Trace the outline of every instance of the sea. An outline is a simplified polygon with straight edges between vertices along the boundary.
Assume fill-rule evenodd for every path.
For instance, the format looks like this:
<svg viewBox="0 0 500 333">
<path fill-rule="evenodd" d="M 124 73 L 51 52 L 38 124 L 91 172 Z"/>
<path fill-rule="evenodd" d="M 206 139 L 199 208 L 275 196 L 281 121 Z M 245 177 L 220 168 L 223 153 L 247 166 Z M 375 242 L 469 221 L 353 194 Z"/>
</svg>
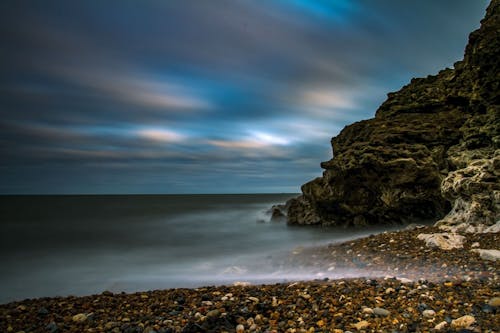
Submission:
<svg viewBox="0 0 500 333">
<path fill-rule="evenodd" d="M 345 241 L 373 233 L 375 230 L 315 227 L 292 227 L 283 222 L 271 222 L 269 210 L 273 205 L 283 203 L 297 194 L 229 194 L 225 195 L 77 195 L 55 196 L 0 196 L 0 303 L 30 298 L 96 294 L 106 290 L 114 292 L 130 292 L 159 289 L 242 283 L 254 284 L 283 282 L 318 278 L 317 273 L 285 266 L 281 264 L 295 249 Z M 335 272 L 336 277 L 342 277 L 343 272 Z"/>
</svg>

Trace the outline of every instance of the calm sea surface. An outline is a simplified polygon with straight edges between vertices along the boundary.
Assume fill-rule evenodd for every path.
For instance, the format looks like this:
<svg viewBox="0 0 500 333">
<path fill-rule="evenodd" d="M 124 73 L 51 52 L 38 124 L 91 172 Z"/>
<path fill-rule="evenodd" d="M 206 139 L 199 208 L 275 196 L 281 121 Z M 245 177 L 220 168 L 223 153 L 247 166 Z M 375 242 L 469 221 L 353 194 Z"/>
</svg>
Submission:
<svg viewBox="0 0 500 333">
<path fill-rule="evenodd" d="M 303 227 L 289 227 L 284 223 L 270 222 L 266 212 L 273 204 L 282 203 L 295 195 L 277 194 L 253 195 L 190 195 L 90 196 L 0 196 L 0 303 L 27 298 L 62 295 L 84 295 L 105 291 L 133 291 L 177 287 L 190 287 L 246 281 L 258 283 L 315 278 L 304 272 L 285 270 L 275 263 L 295 248 L 351 239 L 370 232 L 358 230 Z"/>
</svg>

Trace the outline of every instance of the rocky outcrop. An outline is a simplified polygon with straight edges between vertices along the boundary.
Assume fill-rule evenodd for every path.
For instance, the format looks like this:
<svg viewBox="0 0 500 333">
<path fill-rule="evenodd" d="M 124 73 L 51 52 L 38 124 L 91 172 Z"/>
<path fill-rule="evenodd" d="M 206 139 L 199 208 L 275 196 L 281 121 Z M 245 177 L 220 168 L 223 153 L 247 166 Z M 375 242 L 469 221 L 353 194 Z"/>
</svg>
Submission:
<svg viewBox="0 0 500 333">
<path fill-rule="evenodd" d="M 500 158 L 500 107 L 499 102 L 500 0 L 492 0 L 480 29 L 470 34 L 463 61 L 455 63 L 454 69 L 446 69 L 433 76 L 413 80 L 398 92 L 388 94 L 388 98 L 377 110 L 375 118 L 358 122 L 344 128 L 338 136 L 332 139 L 333 159 L 322 163 L 323 176 L 303 185 L 301 196 L 289 202 L 288 224 L 357 225 L 391 223 L 406 223 L 425 220 L 434 221 L 441 219 L 440 225 L 448 227 L 466 222 L 490 226 L 499 220 L 500 205 L 499 182 Z"/>
</svg>

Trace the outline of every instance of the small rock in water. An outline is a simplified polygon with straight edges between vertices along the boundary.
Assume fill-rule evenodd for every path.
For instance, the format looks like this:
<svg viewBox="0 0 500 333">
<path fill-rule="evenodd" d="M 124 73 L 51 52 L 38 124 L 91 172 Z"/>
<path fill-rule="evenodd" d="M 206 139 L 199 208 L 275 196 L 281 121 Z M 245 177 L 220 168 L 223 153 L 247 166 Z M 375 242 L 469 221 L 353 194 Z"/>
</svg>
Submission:
<svg viewBox="0 0 500 333">
<path fill-rule="evenodd" d="M 241 333 L 244 332 L 245 329 L 243 325 L 241 324 L 240 324 L 236 326 L 236 331 L 237 333 Z"/>
<path fill-rule="evenodd" d="M 469 315 L 464 315 L 466 316 L 463 316 L 454 320 L 452 320 L 451 325 L 452 328 L 467 328 L 472 325 L 475 321 L 475 319 L 473 316 Z"/>
<path fill-rule="evenodd" d="M 404 284 L 408 284 L 413 282 L 413 280 L 407 278 L 401 277 L 403 278 L 398 278 L 399 281 Z"/>
<path fill-rule="evenodd" d="M 391 312 L 387 310 L 382 308 L 377 307 L 373 309 L 373 314 L 380 316 L 388 316 L 390 313 Z"/>
</svg>

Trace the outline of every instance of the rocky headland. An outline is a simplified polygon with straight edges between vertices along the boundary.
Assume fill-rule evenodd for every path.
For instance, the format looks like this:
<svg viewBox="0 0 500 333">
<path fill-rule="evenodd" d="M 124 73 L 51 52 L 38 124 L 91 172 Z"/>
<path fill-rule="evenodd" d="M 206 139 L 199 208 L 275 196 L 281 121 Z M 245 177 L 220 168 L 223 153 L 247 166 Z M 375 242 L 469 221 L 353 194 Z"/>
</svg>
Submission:
<svg viewBox="0 0 500 333">
<path fill-rule="evenodd" d="M 334 226 L 406 223 L 426 221 L 449 227 L 464 224 L 482 230 L 500 222 L 500 107 L 499 103 L 500 85 L 499 74 L 500 54 L 500 2 L 493 0 L 490 5 L 479 29 L 471 33 L 465 51 L 464 59 L 454 64 L 454 68 L 441 70 L 438 74 L 412 80 L 398 92 L 388 93 L 388 99 L 379 107 L 374 118 L 357 122 L 344 128 L 339 135 L 332 139 L 333 158 L 321 164 L 324 175 L 301 186 L 302 195 L 287 204 L 287 219 L 290 224 L 317 224 Z"/>
</svg>

